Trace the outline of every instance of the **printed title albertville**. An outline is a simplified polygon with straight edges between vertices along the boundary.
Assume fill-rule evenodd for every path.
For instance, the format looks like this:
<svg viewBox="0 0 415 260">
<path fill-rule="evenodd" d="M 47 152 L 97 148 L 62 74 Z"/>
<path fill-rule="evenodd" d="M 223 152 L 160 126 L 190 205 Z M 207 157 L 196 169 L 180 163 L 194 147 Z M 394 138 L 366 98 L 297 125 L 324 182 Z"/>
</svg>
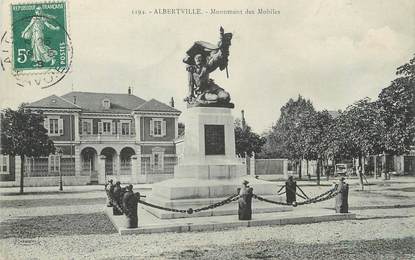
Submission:
<svg viewBox="0 0 415 260">
<path fill-rule="evenodd" d="M 143 10 L 134 10 L 132 14 L 146 14 L 148 13 L 156 15 L 201 15 L 205 14 L 214 15 L 250 15 L 254 14 L 265 15 L 276 15 L 281 14 L 279 10 L 273 8 L 269 8 L 263 9 L 264 8 L 250 9 L 216 9 L 214 8 L 203 10 L 199 8 L 158 8 L 151 10 L 147 11 Z"/>
</svg>

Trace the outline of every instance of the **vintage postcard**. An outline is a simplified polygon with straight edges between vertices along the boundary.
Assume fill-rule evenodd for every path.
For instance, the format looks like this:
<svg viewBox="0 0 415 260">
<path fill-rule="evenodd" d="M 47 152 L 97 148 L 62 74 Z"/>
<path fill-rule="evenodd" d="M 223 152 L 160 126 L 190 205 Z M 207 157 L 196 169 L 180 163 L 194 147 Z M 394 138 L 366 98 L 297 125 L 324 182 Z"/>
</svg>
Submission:
<svg viewBox="0 0 415 260">
<path fill-rule="evenodd" d="M 38 0 L 1 0 L 0 8 L 0 259 L 359 259 L 413 259 L 415 255 L 415 188 L 415 2 L 411 0 L 302 0 L 288 1 L 232 0 L 228 1 Z"/>
</svg>

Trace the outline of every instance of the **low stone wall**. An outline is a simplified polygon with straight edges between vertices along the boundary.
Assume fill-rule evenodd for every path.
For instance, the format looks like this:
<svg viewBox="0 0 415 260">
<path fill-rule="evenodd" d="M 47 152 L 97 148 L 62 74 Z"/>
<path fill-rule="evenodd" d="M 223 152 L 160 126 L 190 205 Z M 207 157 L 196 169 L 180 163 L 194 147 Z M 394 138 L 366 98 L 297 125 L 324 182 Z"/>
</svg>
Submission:
<svg viewBox="0 0 415 260">
<path fill-rule="evenodd" d="M 19 184 L 16 180 L 14 181 L 0 181 L 0 187 L 14 187 L 19 185 Z"/>
<path fill-rule="evenodd" d="M 147 175 L 146 178 L 146 183 L 154 183 L 162 181 L 169 179 L 172 179 L 174 176 L 174 174 L 154 174 L 150 175 Z"/>
<path fill-rule="evenodd" d="M 285 180 L 288 178 L 285 175 L 281 174 L 269 174 L 267 175 L 258 175 L 258 178 L 264 180 L 270 180 L 268 181 L 275 180 Z"/>
<path fill-rule="evenodd" d="M 54 186 L 58 186 L 59 184 L 59 176 L 53 176 L 51 177 L 25 177 L 24 180 L 24 186 L 27 187 Z M 90 181 L 90 177 L 88 176 L 64 176 L 62 177 L 63 185 L 66 186 L 85 185 L 89 183 Z M 17 181 L 9 182 L 0 182 L 0 187 L 16 187 L 20 185 L 20 180 L 15 180 Z"/>
</svg>

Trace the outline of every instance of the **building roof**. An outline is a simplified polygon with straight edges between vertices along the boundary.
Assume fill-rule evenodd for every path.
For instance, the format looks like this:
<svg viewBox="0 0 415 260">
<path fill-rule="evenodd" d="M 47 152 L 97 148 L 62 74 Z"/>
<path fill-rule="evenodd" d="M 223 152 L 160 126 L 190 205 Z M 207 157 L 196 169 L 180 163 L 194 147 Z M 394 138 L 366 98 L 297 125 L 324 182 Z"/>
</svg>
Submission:
<svg viewBox="0 0 415 260">
<path fill-rule="evenodd" d="M 83 112 L 116 113 L 130 113 L 133 111 L 158 112 L 180 112 L 180 111 L 154 99 L 147 101 L 141 98 L 131 94 L 98 93 L 90 92 L 79 92 L 75 91 L 66 94 L 61 97 L 54 95 L 49 96 L 38 101 L 33 102 L 27 105 L 27 107 L 40 108 L 48 108 L 55 109 L 53 108 L 68 109 L 82 109 Z M 110 101 L 110 108 L 108 109 L 104 108 L 103 102 L 106 98 Z"/>
<path fill-rule="evenodd" d="M 69 109 L 80 109 L 80 107 L 61 97 L 54 95 L 52 95 L 37 101 L 31 103 L 25 106 L 28 107 L 33 107 L 50 108 Z"/>
<path fill-rule="evenodd" d="M 180 112 L 180 111 L 168 105 L 154 99 L 152 99 L 139 106 L 134 109 L 135 111 L 158 112 Z"/>
<path fill-rule="evenodd" d="M 144 100 L 132 94 L 122 94 L 104 93 L 82 92 L 71 92 L 62 96 L 64 98 L 70 100 L 80 106 L 84 112 L 92 112 L 115 113 L 128 113 L 132 111 L 136 107 L 146 102 Z M 105 109 L 102 104 L 104 99 L 110 99 L 110 109 Z"/>
</svg>

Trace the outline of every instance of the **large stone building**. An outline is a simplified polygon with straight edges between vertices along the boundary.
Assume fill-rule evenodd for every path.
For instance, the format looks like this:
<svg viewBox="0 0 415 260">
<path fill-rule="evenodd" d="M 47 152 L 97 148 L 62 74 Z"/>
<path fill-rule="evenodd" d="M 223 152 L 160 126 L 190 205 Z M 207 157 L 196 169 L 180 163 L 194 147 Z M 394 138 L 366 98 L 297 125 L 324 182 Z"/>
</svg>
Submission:
<svg viewBox="0 0 415 260">
<path fill-rule="evenodd" d="M 130 88 L 127 94 L 94 93 L 84 92 L 71 92 L 60 97 L 53 95 L 29 104 L 25 107 L 34 111 L 41 111 L 45 117 L 44 125 L 58 152 L 47 157 L 41 158 L 28 158 L 25 163 L 25 186 L 50 185 L 56 185 L 62 173 L 64 185 L 79 185 L 91 183 L 103 183 L 108 179 L 120 180 L 121 182 L 138 183 L 153 182 L 172 177 L 174 165 L 176 164 L 176 156 L 174 140 L 178 137 L 178 117 L 181 111 L 154 99 L 147 101 L 131 94 Z M 1 176 L 2 184 L 6 182 L 10 185 L 18 184 L 20 176 L 20 165 L 19 158 L 11 158 L 2 155 L 2 172 Z"/>
</svg>

